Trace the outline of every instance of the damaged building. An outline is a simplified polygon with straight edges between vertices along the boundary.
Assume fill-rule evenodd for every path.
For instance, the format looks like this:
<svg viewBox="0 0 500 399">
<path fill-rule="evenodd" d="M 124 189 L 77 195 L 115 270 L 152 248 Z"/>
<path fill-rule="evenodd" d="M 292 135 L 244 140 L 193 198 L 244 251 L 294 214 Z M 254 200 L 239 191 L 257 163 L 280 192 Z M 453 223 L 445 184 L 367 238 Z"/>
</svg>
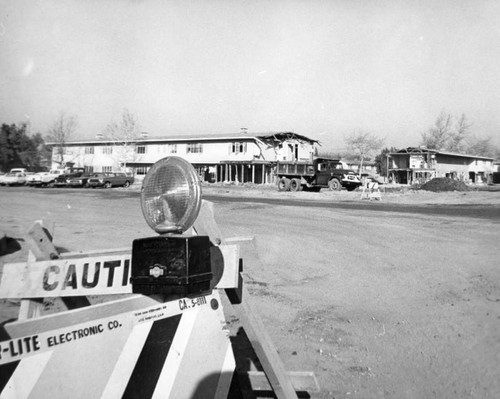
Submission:
<svg viewBox="0 0 500 399">
<path fill-rule="evenodd" d="M 145 134 L 132 142 L 122 142 L 118 140 L 108 140 L 101 138 L 95 140 L 66 142 L 62 149 L 55 143 L 50 143 L 53 147 L 53 167 L 57 168 L 66 165 L 85 168 L 86 172 L 107 172 L 119 170 L 125 170 L 137 176 L 145 175 L 154 163 L 167 156 L 176 156 L 186 159 L 195 167 L 202 181 L 213 182 L 230 182 L 263 184 L 274 182 L 274 170 L 277 161 L 310 161 L 316 152 L 317 141 L 293 132 L 251 133 L 243 130 L 233 134 L 159 137 L 149 137 Z M 63 155 L 61 162 L 60 155 L 61 151 Z"/>
<path fill-rule="evenodd" d="M 434 178 L 439 177 L 445 177 L 463 181 L 467 183 L 486 183 L 491 177 L 494 171 L 494 159 L 487 157 L 433 150 L 422 147 L 409 147 L 398 151 L 387 154 L 387 167 L 389 180 L 396 183 L 405 184 L 421 184 Z"/>
</svg>

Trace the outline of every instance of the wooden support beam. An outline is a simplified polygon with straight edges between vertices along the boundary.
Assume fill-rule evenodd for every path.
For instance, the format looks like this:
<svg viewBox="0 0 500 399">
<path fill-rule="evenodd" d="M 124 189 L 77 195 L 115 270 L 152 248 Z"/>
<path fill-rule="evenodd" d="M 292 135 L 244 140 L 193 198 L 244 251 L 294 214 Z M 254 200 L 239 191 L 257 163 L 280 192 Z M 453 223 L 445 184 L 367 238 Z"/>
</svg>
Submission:
<svg viewBox="0 0 500 399">
<path fill-rule="evenodd" d="M 286 373 L 292 383 L 293 387 L 296 392 L 319 392 L 319 384 L 313 372 L 294 371 L 290 371 Z M 247 373 L 252 391 L 256 392 L 261 391 L 272 391 L 272 388 L 264 372 L 254 371 L 248 371 Z"/>
<path fill-rule="evenodd" d="M 59 253 L 52 242 L 52 235 L 47 228 L 44 228 L 41 221 L 36 221 L 30 228 L 27 233 L 27 243 L 29 247 L 28 259 L 27 261 L 28 265 L 39 260 L 49 260 L 59 258 Z M 22 320 L 39 317 L 42 312 L 44 304 L 42 299 L 34 298 L 30 299 L 25 299 L 21 300 L 18 316 L 18 320 Z"/>
<path fill-rule="evenodd" d="M 20 301 L 20 306 L 18 314 L 18 320 L 24 320 L 38 317 L 41 315 L 43 308 L 43 299 L 34 298 L 32 299 L 24 299 Z M 27 263 L 35 262 L 36 258 L 31 249 L 28 254 L 28 259 Z"/>
<path fill-rule="evenodd" d="M 253 309 L 249 302 L 249 295 L 243 282 L 242 295 L 244 300 L 238 305 L 232 305 L 246 333 L 263 368 L 265 374 L 273 391 L 278 399 L 286 399 L 297 398 L 296 392 L 280 358 L 264 325 Z"/>
<path fill-rule="evenodd" d="M 30 250 L 28 256 L 28 264 L 31 262 L 57 259 L 62 257 L 52 242 L 52 234 L 48 229 L 44 227 L 41 221 L 36 221 L 27 232 L 27 240 Z M 41 315 L 44 305 L 42 299 L 21 300 L 18 318 L 21 320 L 38 317 Z M 67 309 L 75 309 L 91 305 L 88 298 L 84 296 L 77 296 L 73 297 L 66 297 L 61 299 Z"/>
<path fill-rule="evenodd" d="M 52 242 L 52 235 L 47 229 L 43 227 L 41 222 L 37 220 L 31 227 L 28 231 L 27 238 L 28 244 L 36 260 L 47 260 L 56 259 L 60 256 L 58 251 Z"/>
<path fill-rule="evenodd" d="M 1 229 L 0 231 L 0 256 L 1 256 L 7 253 L 7 236 Z"/>
<path fill-rule="evenodd" d="M 221 231 L 216 222 L 214 216 L 213 203 L 202 199 L 202 201 L 199 214 L 193 226 L 198 235 L 204 235 L 209 236 L 210 240 L 213 245 L 220 245 L 223 241 L 222 235 Z"/>
</svg>

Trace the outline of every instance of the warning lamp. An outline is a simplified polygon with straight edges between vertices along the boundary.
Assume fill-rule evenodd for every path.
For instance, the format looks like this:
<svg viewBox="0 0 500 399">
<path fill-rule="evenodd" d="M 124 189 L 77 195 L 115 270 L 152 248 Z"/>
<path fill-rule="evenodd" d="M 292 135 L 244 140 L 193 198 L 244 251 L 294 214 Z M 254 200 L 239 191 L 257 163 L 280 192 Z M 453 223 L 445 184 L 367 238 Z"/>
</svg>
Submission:
<svg viewBox="0 0 500 399">
<path fill-rule="evenodd" d="M 210 251 L 211 244 L 208 237 L 184 234 L 192 225 L 198 216 L 201 205 L 201 185 L 195 170 L 190 163 L 179 157 L 167 157 L 154 164 L 144 179 L 141 194 L 141 208 L 147 224 L 160 235 L 158 236 L 133 240 L 132 249 L 132 262 L 131 281 L 133 293 L 151 294 L 176 294 L 184 296 L 203 293 L 210 290 L 210 282 L 212 278 Z"/>
<path fill-rule="evenodd" d="M 201 185 L 196 172 L 190 163 L 179 157 L 167 157 L 155 163 L 146 176 L 143 183 L 141 195 L 141 206 L 143 214 L 149 226 L 159 233 L 185 232 L 193 224 L 197 217 L 201 206 Z"/>
</svg>

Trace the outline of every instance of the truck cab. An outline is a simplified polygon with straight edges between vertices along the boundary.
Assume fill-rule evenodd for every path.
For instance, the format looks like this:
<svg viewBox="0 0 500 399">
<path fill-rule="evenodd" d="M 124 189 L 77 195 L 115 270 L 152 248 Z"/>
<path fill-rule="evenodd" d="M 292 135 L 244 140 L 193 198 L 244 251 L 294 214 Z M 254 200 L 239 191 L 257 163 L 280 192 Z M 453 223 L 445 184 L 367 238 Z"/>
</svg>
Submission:
<svg viewBox="0 0 500 399">
<path fill-rule="evenodd" d="M 324 187 L 328 187 L 333 190 L 339 190 L 344 186 L 349 192 L 361 185 L 361 182 L 354 172 L 347 167 L 345 163 L 339 160 L 331 159 L 318 158 L 314 161 L 316 172 L 316 185 Z"/>
</svg>

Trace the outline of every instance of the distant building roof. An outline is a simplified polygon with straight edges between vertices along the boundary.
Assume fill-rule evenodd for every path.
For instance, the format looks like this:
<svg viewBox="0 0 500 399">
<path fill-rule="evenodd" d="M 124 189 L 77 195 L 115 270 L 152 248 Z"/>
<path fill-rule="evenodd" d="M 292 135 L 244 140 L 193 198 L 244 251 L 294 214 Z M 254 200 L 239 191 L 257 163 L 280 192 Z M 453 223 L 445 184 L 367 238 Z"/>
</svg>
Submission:
<svg viewBox="0 0 500 399">
<path fill-rule="evenodd" d="M 272 132 L 262 133 L 238 132 L 237 133 L 197 135 L 178 135 L 151 137 L 144 137 L 136 139 L 135 142 L 144 144 L 151 143 L 171 142 L 194 141 L 215 141 L 238 140 L 242 140 L 247 139 L 252 140 L 273 141 L 280 142 L 293 139 L 302 140 L 311 143 L 318 143 L 318 141 L 293 132 Z M 71 141 L 67 141 L 65 144 L 70 146 L 81 145 L 111 144 L 119 140 L 111 140 L 104 138 L 100 139 Z M 58 143 L 54 142 L 50 142 L 46 145 L 57 145 Z"/>
<path fill-rule="evenodd" d="M 495 158 L 476 155 L 468 154 L 463 154 L 444 151 L 437 150 L 433 149 L 429 149 L 425 147 L 408 147 L 395 152 L 388 153 L 390 155 L 413 154 L 425 154 L 429 153 L 432 154 L 438 154 L 452 156 L 469 158 L 480 159 L 493 160 Z"/>
<path fill-rule="evenodd" d="M 358 160 L 344 159 L 343 161 L 348 164 L 353 165 L 360 165 L 362 161 Z M 376 164 L 376 162 L 375 161 L 367 160 L 363 160 L 363 165 L 370 166 L 375 166 Z"/>
</svg>

